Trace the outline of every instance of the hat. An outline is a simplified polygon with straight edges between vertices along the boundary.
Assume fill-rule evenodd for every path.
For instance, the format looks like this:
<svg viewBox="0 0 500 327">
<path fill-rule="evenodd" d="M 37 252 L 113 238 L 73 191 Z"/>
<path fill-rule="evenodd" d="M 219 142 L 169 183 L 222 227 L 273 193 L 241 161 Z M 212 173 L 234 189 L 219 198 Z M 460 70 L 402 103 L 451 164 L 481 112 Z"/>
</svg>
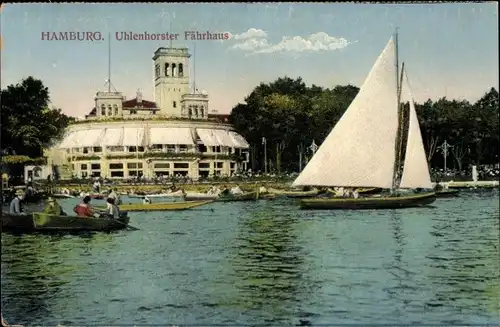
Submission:
<svg viewBox="0 0 500 327">
<path fill-rule="evenodd" d="M 47 202 L 51 203 L 49 202 L 55 202 L 55 199 L 52 197 L 48 197 L 47 200 Z"/>
</svg>

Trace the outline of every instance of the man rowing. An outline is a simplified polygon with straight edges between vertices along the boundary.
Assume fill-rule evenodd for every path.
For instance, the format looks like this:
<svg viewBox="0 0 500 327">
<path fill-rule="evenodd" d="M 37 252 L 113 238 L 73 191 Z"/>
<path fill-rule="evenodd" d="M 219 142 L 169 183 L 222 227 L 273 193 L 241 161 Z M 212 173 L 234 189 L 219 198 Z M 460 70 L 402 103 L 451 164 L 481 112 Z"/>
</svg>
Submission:
<svg viewBox="0 0 500 327">
<path fill-rule="evenodd" d="M 54 198 L 50 197 L 47 199 L 47 203 L 44 209 L 44 213 L 51 215 L 61 215 L 65 216 L 66 214 L 63 210 L 61 206 L 56 202 Z"/>
</svg>

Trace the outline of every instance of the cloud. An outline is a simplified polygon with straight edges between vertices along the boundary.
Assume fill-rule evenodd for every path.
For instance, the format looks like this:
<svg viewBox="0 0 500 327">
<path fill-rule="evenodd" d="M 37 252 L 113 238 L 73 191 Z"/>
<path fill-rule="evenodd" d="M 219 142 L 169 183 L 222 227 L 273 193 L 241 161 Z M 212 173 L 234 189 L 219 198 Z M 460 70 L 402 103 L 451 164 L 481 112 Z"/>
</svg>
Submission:
<svg viewBox="0 0 500 327">
<path fill-rule="evenodd" d="M 245 32 L 240 34 L 232 35 L 232 39 L 239 40 L 244 40 L 254 38 L 265 38 L 267 37 L 267 33 L 264 30 L 260 29 L 250 28 L 249 30 Z"/>
<path fill-rule="evenodd" d="M 305 38 L 300 36 L 287 37 L 283 37 L 279 43 L 273 44 L 268 41 L 266 32 L 260 29 L 251 28 L 246 32 L 236 35 L 234 35 L 232 39 L 241 41 L 230 48 L 236 50 L 242 50 L 254 54 L 266 54 L 282 52 L 293 52 L 297 53 L 306 52 L 335 51 L 346 47 L 356 42 L 349 41 L 342 37 L 333 37 L 324 32 L 320 32 L 312 34 Z"/>
</svg>

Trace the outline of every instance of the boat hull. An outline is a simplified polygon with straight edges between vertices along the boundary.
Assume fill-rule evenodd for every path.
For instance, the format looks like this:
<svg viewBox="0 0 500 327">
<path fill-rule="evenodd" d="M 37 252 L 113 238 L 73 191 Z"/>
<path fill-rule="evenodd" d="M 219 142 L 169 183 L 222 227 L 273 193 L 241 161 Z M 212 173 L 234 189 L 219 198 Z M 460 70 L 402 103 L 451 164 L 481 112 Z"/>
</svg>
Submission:
<svg viewBox="0 0 500 327">
<path fill-rule="evenodd" d="M 316 197 L 319 193 L 318 189 L 314 189 L 310 191 L 290 191 L 273 189 L 269 189 L 268 193 L 278 196 L 282 196 L 290 198 L 303 198 Z"/>
<path fill-rule="evenodd" d="M 300 205 L 301 209 L 345 209 L 349 210 L 376 209 L 396 209 L 418 207 L 429 205 L 433 203 L 436 199 L 436 193 L 423 193 L 414 195 L 391 197 L 371 197 L 349 198 L 323 198 L 307 199 L 301 200 Z"/>
<path fill-rule="evenodd" d="M 124 204 L 119 206 L 120 210 L 131 212 L 137 212 L 160 211 L 174 211 L 185 210 L 196 207 L 211 203 L 214 200 L 210 200 L 206 201 L 194 201 L 172 202 L 162 202 L 146 204 Z M 95 207 L 101 210 L 106 209 L 103 207 Z"/>
<path fill-rule="evenodd" d="M 222 196 L 218 197 L 216 201 L 221 202 L 227 202 L 248 201 L 256 201 L 259 197 L 259 196 L 258 192 L 248 192 L 246 193 L 234 195 L 230 195 Z"/>
<path fill-rule="evenodd" d="M 120 219 L 84 217 L 72 216 L 64 216 L 50 215 L 42 213 L 33 213 L 33 221 L 35 230 L 40 231 L 110 231 L 123 229 L 127 228 L 130 218 L 126 215 L 119 218 Z"/>
<path fill-rule="evenodd" d="M 119 219 L 101 218 L 94 218 L 92 217 L 86 218 L 74 216 L 58 216 L 41 213 L 35 213 L 23 215 L 2 214 L 1 221 L 2 231 L 31 232 L 56 231 L 109 231 L 127 228 L 129 218 L 126 212 L 120 212 L 121 216 Z"/>
<path fill-rule="evenodd" d="M 445 190 L 441 190 L 436 192 L 436 197 L 441 198 L 445 198 L 458 197 L 460 192 L 459 190 L 452 190 L 449 189 Z"/>
<path fill-rule="evenodd" d="M 189 193 L 189 192 L 184 196 L 185 201 L 205 201 L 210 200 L 215 201 L 218 197 L 218 196 L 214 194 L 200 193 Z"/>
</svg>

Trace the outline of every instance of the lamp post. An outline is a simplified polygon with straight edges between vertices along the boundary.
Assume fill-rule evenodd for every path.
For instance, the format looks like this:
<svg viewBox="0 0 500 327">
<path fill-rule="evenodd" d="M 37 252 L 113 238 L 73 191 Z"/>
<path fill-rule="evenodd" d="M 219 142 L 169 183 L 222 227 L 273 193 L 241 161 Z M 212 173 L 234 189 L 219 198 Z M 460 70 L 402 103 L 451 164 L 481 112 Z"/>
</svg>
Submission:
<svg viewBox="0 0 500 327">
<path fill-rule="evenodd" d="M 267 139 L 264 137 L 262 137 L 262 143 L 264 146 L 264 160 L 265 172 L 267 175 L 267 169 L 268 171 L 267 166 Z"/>
<path fill-rule="evenodd" d="M 449 152 L 448 151 L 449 148 L 453 148 L 453 146 L 451 145 L 445 140 L 441 146 L 439 148 L 441 151 L 443 155 L 444 161 L 444 173 L 446 177 L 447 175 L 447 157 Z"/>
</svg>

